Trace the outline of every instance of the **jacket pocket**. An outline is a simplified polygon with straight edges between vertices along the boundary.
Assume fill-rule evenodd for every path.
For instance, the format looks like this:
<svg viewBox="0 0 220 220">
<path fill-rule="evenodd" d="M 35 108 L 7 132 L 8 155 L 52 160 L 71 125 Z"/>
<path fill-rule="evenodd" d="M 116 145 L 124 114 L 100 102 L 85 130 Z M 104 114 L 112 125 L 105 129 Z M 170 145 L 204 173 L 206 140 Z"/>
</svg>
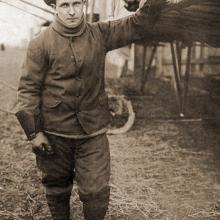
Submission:
<svg viewBox="0 0 220 220">
<path fill-rule="evenodd" d="M 61 100 L 55 99 L 52 97 L 47 97 L 43 98 L 42 108 L 50 109 L 54 109 L 58 107 L 62 102 Z"/>
</svg>

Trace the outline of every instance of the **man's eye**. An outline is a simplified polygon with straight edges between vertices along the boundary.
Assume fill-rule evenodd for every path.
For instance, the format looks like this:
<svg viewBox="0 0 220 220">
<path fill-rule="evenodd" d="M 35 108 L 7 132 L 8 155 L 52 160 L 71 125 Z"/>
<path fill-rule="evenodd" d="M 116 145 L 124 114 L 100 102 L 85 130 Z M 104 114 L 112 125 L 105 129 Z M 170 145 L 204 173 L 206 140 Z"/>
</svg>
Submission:
<svg viewBox="0 0 220 220">
<path fill-rule="evenodd" d="M 83 3 L 79 2 L 76 2 L 75 1 L 74 6 L 79 6 Z"/>
<path fill-rule="evenodd" d="M 66 4 L 62 4 L 61 7 L 66 8 L 68 7 L 68 4 L 64 3 Z"/>
</svg>

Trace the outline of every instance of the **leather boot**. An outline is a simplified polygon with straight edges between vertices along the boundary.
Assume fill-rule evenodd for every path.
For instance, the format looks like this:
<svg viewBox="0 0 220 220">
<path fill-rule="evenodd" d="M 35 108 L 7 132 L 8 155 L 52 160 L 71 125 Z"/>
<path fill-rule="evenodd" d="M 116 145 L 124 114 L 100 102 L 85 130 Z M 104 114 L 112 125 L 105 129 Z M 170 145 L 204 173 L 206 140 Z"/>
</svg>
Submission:
<svg viewBox="0 0 220 220">
<path fill-rule="evenodd" d="M 68 194 L 63 194 L 59 195 L 46 195 L 46 197 L 50 212 L 53 220 L 70 220 L 70 195 Z"/>
<path fill-rule="evenodd" d="M 107 187 L 95 195 L 90 196 L 86 196 L 80 195 L 81 200 L 83 203 L 83 211 L 85 219 L 86 220 L 104 220 L 106 213 L 108 209 L 110 192 L 110 188 L 108 187 Z"/>
<path fill-rule="evenodd" d="M 104 220 L 108 207 L 108 202 L 106 201 L 98 200 L 94 200 L 92 201 L 84 202 L 83 205 L 83 209 L 85 220 Z"/>
</svg>

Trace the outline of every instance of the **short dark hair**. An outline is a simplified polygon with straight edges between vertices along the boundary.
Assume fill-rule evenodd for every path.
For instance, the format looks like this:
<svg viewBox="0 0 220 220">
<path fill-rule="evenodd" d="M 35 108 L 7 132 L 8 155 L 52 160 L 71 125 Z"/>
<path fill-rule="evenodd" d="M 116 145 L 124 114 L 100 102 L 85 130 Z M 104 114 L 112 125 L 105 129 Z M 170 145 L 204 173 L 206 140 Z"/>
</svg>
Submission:
<svg viewBox="0 0 220 220">
<path fill-rule="evenodd" d="M 56 0 L 44 0 L 45 3 L 50 6 L 53 4 L 56 4 Z"/>
</svg>

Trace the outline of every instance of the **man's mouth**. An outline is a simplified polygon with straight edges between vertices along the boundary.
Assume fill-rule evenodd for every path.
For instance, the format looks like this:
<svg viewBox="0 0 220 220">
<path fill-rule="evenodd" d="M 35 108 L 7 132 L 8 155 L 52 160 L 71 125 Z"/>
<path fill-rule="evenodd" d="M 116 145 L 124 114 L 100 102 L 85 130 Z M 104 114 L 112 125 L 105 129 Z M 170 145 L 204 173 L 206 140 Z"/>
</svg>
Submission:
<svg viewBox="0 0 220 220">
<path fill-rule="evenodd" d="M 78 19 L 76 18 L 67 18 L 67 20 L 72 21 L 76 21 Z"/>
</svg>

